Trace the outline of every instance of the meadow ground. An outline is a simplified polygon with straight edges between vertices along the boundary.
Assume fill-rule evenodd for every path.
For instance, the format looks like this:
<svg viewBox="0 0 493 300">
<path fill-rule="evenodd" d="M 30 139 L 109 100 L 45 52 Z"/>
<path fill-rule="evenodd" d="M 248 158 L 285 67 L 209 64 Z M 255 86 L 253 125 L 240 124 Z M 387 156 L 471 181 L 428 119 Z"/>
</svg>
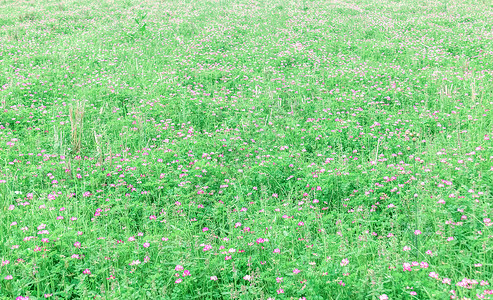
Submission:
<svg viewBox="0 0 493 300">
<path fill-rule="evenodd" d="M 269 0 L 113 1 L 0 0 L 0 299 L 484 299 L 493 298 L 493 194 L 493 4 L 489 1 L 356 0 L 352 1 Z"/>
</svg>

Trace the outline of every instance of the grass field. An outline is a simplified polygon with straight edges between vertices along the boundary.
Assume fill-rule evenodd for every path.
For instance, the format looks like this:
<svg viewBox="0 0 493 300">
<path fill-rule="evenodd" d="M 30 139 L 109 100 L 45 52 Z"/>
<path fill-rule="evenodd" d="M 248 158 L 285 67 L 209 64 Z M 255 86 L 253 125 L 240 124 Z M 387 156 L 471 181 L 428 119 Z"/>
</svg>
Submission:
<svg viewBox="0 0 493 300">
<path fill-rule="evenodd" d="M 0 299 L 493 299 L 493 5 L 490 1 L 350 0 L 345 1 L 277 0 L 103 1 L 0 0 Z"/>
</svg>

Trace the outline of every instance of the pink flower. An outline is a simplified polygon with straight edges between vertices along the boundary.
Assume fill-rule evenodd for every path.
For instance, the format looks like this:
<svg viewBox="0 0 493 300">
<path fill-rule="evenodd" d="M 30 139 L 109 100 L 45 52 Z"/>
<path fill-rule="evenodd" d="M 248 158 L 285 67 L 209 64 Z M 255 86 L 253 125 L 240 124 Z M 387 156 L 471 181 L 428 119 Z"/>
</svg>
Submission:
<svg viewBox="0 0 493 300">
<path fill-rule="evenodd" d="M 179 265 L 178 264 L 175 268 L 176 271 L 182 271 L 184 269 L 183 266 Z"/>
<path fill-rule="evenodd" d="M 85 269 L 83 272 L 83 274 L 90 275 L 91 273 L 89 269 Z"/>
<path fill-rule="evenodd" d="M 283 289 L 279 289 L 278 288 L 277 293 L 280 294 L 284 293 L 284 290 Z"/>
<path fill-rule="evenodd" d="M 9 280 L 13 279 L 13 276 L 11 275 L 6 275 L 8 276 L 4 277 L 5 280 Z"/>
<path fill-rule="evenodd" d="M 210 280 L 215 281 L 219 280 L 218 279 L 216 276 L 212 276 L 211 275 Z"/>
<path fill-rule="evenodd" d="M 409 263 L 403 263 L 403 271 L 411 271 L 411 264 Z"/>
<path fill-rule="evenodd" d="M 276 277 L 276 282 L 279 283 L 281 283 L 283 281 L 283 277 L 278 277 L 277 279 Z"/>
<path fill-rule="evenodd" d="M 419 230 L 415 230 L 414 234 L 416 235 L 420 235 L 421 233 L 421 231 Z"/>
<path fill-rule="evenodd" d="M 201 230 L 204 232 L 205 232 L 209 230 L 209 228 L 205 227 Z"/>
<path fill-rule="evenodd" d="M 147 242 L 143 244 L 144 249 L 145 248 L 148 248 L 150 245 L 151 244 Z"/>
<path fill-rule="evenodd" d="M 408 251 L 412 249 L 408 246 L 404 246 L 403 251 Z"/>
<path fill-rule="evenodd" d="M 385 294 L 383 294 L 379 296 L 379 299 L 382 300 L 388 300 L 389 299 L 387 295 Z"/>
<path fill-rule="evenodd" d="M 182 282 L 182 278 L 178 278 L 175 282 L 177 284 L 181 283 Z"/>
<path fill-rule="evenodd" d="M 184 270 L 183 274 L 181 275 L 184 276 L 182 277 L 191 276 L 191 274 L 189 270 Z"/>
<path fill-rule="evenodd" d="M 346 266 L 349 262 L 350 261 L 346 258 L 345 258 L 341 261 L 340 265 L 342 266 Z"/>
<path fill-rule="evenodd" d="M 301 272 L 300 270 L 295 268 L 293 271 L 294 274 L 297 274 Z"/>
<path fill-rule="evenodd" d="M 245 275 L 243 278 L 244 280 L 249 281 L 251 280 L 251 276 L 249 275 Z"/>
<path fill-rule="evenodd" d="M 414 291 L 412 291 L 411 290 L 410 295 L 415 296 L 418 294 Z"/>
<path fill-rule="evenodd" d="M 280 249 L 277 248 L 273 250 L 273 253 L 280 253 Z"/>
<path fill-rule="evenodd" d="M 298 226 L 304 226 L 304 222 L 300 222 L 299 221 Z"/>
<path fill-rule="evenodd" d="M 141 264 L 140 260 L 136 260 L 132 261 L 132 263 L 129 263 L 130 266 L 137 265 Z"/>
</svg>

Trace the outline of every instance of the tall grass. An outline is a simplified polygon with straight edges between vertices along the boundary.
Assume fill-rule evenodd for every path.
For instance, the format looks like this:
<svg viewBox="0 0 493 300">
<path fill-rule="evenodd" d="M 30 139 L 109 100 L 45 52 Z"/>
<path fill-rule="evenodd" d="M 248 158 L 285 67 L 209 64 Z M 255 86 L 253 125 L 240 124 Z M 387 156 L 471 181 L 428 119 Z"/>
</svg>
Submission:
<svg viewBox="0 0 493 300">
<path fill-rule="evenodd" d="M 468 1 L 276 1 L 47 1 L 37 2 L 4 0 L 0 5 L 0 299 L 486 299 L 493 294 L 492 213 L 493 129 L 492 6 L 486 2 Z"/>
</svg>

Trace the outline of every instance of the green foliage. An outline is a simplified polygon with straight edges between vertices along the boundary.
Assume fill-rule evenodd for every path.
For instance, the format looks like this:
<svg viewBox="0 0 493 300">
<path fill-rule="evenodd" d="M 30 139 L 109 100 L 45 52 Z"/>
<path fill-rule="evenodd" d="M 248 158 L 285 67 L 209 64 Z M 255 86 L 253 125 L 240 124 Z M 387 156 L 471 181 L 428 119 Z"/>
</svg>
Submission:
<svg viewBox="0 0 493 300">
<path fill-rule="evenodd" d="M 0 207 L 0 299 L 76 299 L 386 299 L 431 299 L 488 297 L 493 283 L 492 236 L 492 99 L 491 5 L 469 1 L 432 2 L 419 0 L 334 2 L 328 1 L 166 1 L 141 2 L 128 0 L 95 2 L 5 1 L 0 5 Z"/>
</svg>

